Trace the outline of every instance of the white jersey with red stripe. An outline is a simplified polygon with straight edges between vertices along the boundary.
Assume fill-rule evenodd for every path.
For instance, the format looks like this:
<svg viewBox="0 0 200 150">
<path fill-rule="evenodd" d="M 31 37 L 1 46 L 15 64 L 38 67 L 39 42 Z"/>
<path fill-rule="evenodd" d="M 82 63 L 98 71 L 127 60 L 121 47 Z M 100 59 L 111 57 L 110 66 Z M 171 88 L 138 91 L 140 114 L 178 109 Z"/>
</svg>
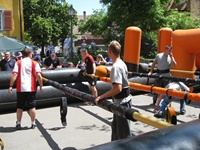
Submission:
<svg viewBox="0 0 200 150">
<path fill-rule="evenodd" d="M 17 88 L 17 92 L 36 92 L 36 75 L 37 73 L 41 73 L 41 69 L 39 65 L 36 61 L 33 60 L 28 57 L 22 59 L 17 61 L 15 64 L 13 71 L 13 73 L 17 73 L 18 74 L 17 79 L 17 84 L 16 82 Z"/>
</svg>

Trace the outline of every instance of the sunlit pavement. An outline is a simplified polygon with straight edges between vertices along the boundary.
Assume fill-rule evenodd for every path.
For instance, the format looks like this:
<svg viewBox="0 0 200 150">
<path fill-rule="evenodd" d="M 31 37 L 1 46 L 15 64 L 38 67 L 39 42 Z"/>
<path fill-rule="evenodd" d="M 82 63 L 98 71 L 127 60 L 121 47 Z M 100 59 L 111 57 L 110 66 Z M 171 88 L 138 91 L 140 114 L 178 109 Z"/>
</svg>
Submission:
<svg viewBox="0 0 200 150">
<path fill-rule="evenodd" d="M 22 130 L 15 130 L 16 113 L 2 114 L 0 116 L 0 137 L 3 141 L 5 146 L 5 150 L 33 150 L 37 149 L 46 150 L 76 150 L 88 148 L 94 146 L 105 143 L 110 142 L 111 133 L 111 129 L 110 127 L 112 119 L 112 113 L 105 110 L 99 107 L 95 106 L 87 105 L 81 102 L 82 103 L 77 103 L 68 105 L 67 126 L 63 127 L 60 120 L 60 108 L 58 107 L 45 108 L 37 110 L 37 127 L 34 129 L 30 129 L 31 123 L 28 114 L 24 111 L 22 122 Z M 132 103 L 133 108 L 139 110 L 139 112 L 152 117 L 153 115 L 153 110 L 152 99 L 151 95 L 146 94 L 142 95 L 133 96 Z M 186 106 L 187 111 L 185 115 L 177 115 L 178 124 L 188 122 L 193 120 L 198 119 L 199 113 L 200 112 L 198 103 L 192 103 Z M 136 122 L 131 122 L 131 126 L 132 134 L 136 136 L 150 131 L 156 130 L 158 129 L 138 121 Z M 176 111 L 179 111 L 179 102 L 173 102 L 172 105 Z M 164 118 L 161 120 L 165 120 Z"/>
</svg>

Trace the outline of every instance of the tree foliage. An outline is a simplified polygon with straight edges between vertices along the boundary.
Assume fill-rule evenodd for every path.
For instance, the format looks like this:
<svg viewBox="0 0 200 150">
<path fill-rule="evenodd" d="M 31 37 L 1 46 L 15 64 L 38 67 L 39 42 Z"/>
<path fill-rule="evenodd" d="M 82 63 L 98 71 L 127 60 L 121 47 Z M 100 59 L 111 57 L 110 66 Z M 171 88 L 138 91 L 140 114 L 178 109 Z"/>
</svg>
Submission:
<svg viewBox="0 0 200 150">
<path fill-rule="evenodd" d="M 59 39 L 63 39 L 65 38 L 67 33 L 70 33 L 70 17 L 68 14 L 69 5 L 62 0 L 23 0 L 24 12 L 24 24 L 25 32 L 28 37 L 27 39 L 32 41 L 33 42 L 37 45 L 42 46 L 46 45 L 51 39 L 55 44 Z M 73 24 L 76 24 L 77 20 L 77 17 L 74 17 L 73 18 Z M 76 16 L 76 11 L 74 15 L 75 16 Z"/>
<path fill-rule="evenodd" d="M 92 35 L 97 36 L 104 36 L 106 27 L 105 26 L 104 22 L 106 15 L 104 11 L 105 10 L 101 10 L 99 11 L 94 11 L 92 15 L 89 17 L 85 19 L 88 21 L 82 20 L 80 20 L 79 23 L 79 33 L 80 31 L 83 35 L 83 33 L 88 32 L 92 33 Z"/>
<path fill-rule="evenodd" d="M 97 12 L 93 15 L 85 22 L 81 23 L 81 31 L 87 31 L 87 30 L 93 34 L 102 36 L 109 41 L 115 39 L 119 41 L 123 45 L 125 32 L 126 28 L 131 26 L 135 26 L 139 27 L 142 31 L 141 55 L 147 58 L 153 58 L 157 51 L 157 39 L 159 29 L 164 27 L 168 27 L 174 30 L 179 29 L 186 29 L 199 27 L 199 20 L 191 18 L 188 12 L 179 12 L 175 9 L 167 11 L 168 4 L 171 0 L 129 0 L 101 0 L 100 2 L 107 6 L 107 12 L 102 14 L 101 12 Z M 89 25 L 90 29 L 86 27 Z M 177 3 L 180 1 L 176 1 Z"/>
</svg>

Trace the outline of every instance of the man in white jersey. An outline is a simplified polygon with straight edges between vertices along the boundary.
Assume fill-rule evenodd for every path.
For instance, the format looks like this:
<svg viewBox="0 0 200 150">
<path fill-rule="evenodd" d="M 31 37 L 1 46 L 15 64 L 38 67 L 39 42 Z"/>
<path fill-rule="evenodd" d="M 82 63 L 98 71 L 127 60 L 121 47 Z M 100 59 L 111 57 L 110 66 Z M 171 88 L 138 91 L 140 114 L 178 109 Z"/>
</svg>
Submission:
<svg viewBox="0 0 200 150">
<path fill-rule="evenodd" d="M 157 64 L 157 68 L 156 75 L 160 76 L 160 75 L 164 76 L 168 76 L 172 75 L 170 73 L 170 68 L 174 66 L 176 66 L 176 62 L 173 56 L 172 49 L 172 47 L 170 46 L 166 46 L 165 51 L 162 53 L 158 53 L 155 58 L 152 65 L 149 73 L 148 74 L 148 75 L 152 75 L 155 65 Z M 165 87 L 168 83 L 168 80 L 164 80 L 156 79 L 155 84 L 155 86 L 161 87 Z M 158 97 L 158 96 L 159 95 L 155 94 L 153 100 L 153 104 L 155 104 L 157 100 L 157 96 L 159 99 L 161 99 L 164 97 Z"/>
<path fill-rule="evenodd" d="M 28 112 L 31 118 L 31 127 L 33 130 L 36 126 L 35 120 L 36 118 L 36 108 L 35 110 L 36 104 L 35 98 L 37 87 L 37 85 L 36 78 L 39 84 L 40 90 L 41 91 L 43 91 L 42 87 L 43 85 L 41 71 L 39 64 L 36 61 L 32 60 L 32 51 L 26 48 L 22 51 L 23 57 L 23 59 L 17 61 L 15 64 L 10 81 L 10 85 L 8 91 L 9 94 L 12 94 L 12 88 L 14 84 L 15 80 L 16 80 L 17 103 L 17 117 L 16 128 L 17 130 L 21 129 L 21 121 L 24 108 L 28 109 Z"/>
<path fill-rule="evenodd" d="M 117 41 L 113 41 L 109 44 L 108 49 L 108 54 L 109 58 L 111 58 L 113 62 L 113 65 L 111 69 L 110 76 L 112 86 L 111 90 L 98 97 L 95 99 L 95 103 L 98 104 L 99 100 L 105 99 L 106 98 L 113 97 L 113 99 L 114 103 L 119 104 L 120 104 L 126 107 L 131 108 L 131 101 L 132 97 L 130 94 L 130 89 L 128 79 L 128 70 L 126 64 L 121 60 L 120 55 L 121 50 L 121 46 Z M 112 134 L 111 139 L 112 141 L 125 138 L 131 137 L 130 126 L 130 121 L 127 119 L 120 116 L 114 114 L 111 128 L 112 126 Z"/>
</svg>

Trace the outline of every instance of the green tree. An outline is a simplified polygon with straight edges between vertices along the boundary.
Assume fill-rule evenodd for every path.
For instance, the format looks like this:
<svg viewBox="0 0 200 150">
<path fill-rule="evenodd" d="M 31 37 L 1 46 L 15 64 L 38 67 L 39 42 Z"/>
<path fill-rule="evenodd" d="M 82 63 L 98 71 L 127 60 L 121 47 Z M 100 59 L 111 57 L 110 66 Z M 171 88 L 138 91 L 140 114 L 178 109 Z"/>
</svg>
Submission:
<svg viewBox="0 0 200 150">
<path fill-rule="evenodd" d="M 83 33 L 82 34 L 86 32 L 91 32 L 92 35 L 97 36 L 104 36 L 105 32 L 105 26 L 104 21 L 106 16 L 106 12 L 105 14 L 104 10 L 99 10 L 101 11 L 94 11 L 93 13 L 90 17 L 86 18 L 86 22 L 85 20 L 80 20 L 79 23 L 79 32 Z"/>
<path fill-rule="evenodd" d="M 44 47 L 44 46 L 48 44 L 50 40 L 57 44 L 58 39 L 64 40 L 66 36 L 66 34 L 70 34 L 70 22 L 71 16 L 68 15 L 69 5 L 70 4 L 66 3 L 62 0 L 25 0 L 23 1 L 24 11 L 24 22 L 25 30 L 27 38 L 28 39 L 35 43 L 36 45 Z M 77 23 L 76 11 L 75 14 L 73 18 L 73 25 Z"/>
<path fill-rule="evenodd" d="M 92 28 L 89 29 L 91 33 L 104 33 L 102 34 L 98 34 L 105 38 L 109 41 L 115 39 L 119 41 L 123 46 L 125 31 L 127 27 L 131 26 L 135 26 L 139 27 L 142 31 L 141 56 L 148 58 L 153 58 L 157 52 L 157 46 L 158 32 L 160 28 L 167 27 L 174 29 L 172 30 L 180 29 L 184 29 L 195 28 L 199 27 L 199 20 L 191 18 L 188 12 L 178 12 L 175 8 L 167 12 L 167 6 L 171 0 L 147 0 L 149 1 L 143 0 L 101 0 L 100 2 L 107 6 L 107 12 L 103 14 L 103 17 L 99 17 L 98 15 L 102 16 L 100 12 L 93 15 L 87 21 L 83 23 L 82 29 L 87 29 L 86 26 L 92 21 Z M 98 32 L 97 31 L 95 27 L 98 27 Z M 176 3 L 181 2 L 177 0 Z"/>
</svg>

